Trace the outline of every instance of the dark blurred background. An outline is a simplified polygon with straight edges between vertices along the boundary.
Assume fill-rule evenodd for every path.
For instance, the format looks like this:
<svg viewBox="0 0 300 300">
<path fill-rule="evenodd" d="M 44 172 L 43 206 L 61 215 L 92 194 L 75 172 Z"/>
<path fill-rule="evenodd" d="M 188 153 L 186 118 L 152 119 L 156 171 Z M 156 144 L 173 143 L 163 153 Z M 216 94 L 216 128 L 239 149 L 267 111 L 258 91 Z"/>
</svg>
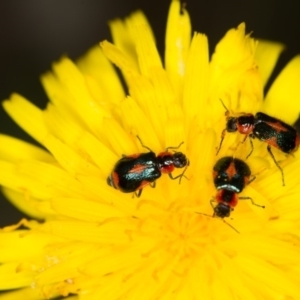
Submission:
<svg viewBox="0 0 300 300">
<path fill-rule="evenodd" d="M 42 108 L 46 105 L 47 100 L 39 81 L 39 75 L 49 69 L 52 61 L 59 59 L 61 55 L 66 54 L 72 58 L 76 58 L 85 52 L 88 48 L 104 39 L 110 39 L 110 35 L 107 25 L 108 20 L 118 17 L 124 17 L 134 10 L 141 9 L 146 13 L 156 35 L 159 51 L 163 52 L 166 20 L 170 1 L 166 0 L 51 0 L 0 0 L 0 100 L 6 99 L 14 91 L 23 95 Z M 300 0 L 214 0 L 208 1 L 186 0 L 186 5 L 191 17 L 193 30 L 207 34 L 210 42 L 210 51 L 229 28 L 236 27 L 240 22 L 245 21 L 247 26 L 247 32 L 253 32 L 253 37 L 279 41 L 287 45 L 287 49 L 282 56 L 276 71 L 279 72 L 282 67 L 291 57 L 300 52 Z M 0 114 L 0 132 L 16 136 L 31 141 L 33 140 L 8 118 L 1 107 Z M 17 221 L 23 216 L 1 197 L 0 202 L 0 227 Z"/>
</svg>

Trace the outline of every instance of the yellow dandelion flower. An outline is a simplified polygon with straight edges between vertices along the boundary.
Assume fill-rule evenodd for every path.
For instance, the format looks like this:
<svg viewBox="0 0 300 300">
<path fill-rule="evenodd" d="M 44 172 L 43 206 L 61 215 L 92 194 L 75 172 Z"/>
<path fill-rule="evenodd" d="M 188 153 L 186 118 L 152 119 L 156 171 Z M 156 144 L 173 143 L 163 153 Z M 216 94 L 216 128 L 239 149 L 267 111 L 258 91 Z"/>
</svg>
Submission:
<svg viewBox="0 0 300 300">
<path fill-rule="evenodd" d="M 42 82 L 50 101 L 45 111 L 37 108 L 21 95 L 14 94 L 3 105 L 7 113 L 44 148 L 37 147 L 9 136 L 0 135 L 0 182 L 4 194 L 13 204 L 33 218 L 4 228 L 0 231 L 0 290 L 13 290 L 0 295 L 0 299 L 48 299 L 63 295 L 67 299 L 154 299 L 300 299 L 300 250 L 299 246 L 300 204 L 300 152 L 288 156 L 273 146 L 272 152 L 284 173 L 285 187 L 281 182 L 281 173 L 267 150 L 267 143 L 254 139 L 252 156 L 245 160 L 251 149 L 249 139 L 243 143 L 244 136 L 238 133 L 226 133 L 219 154 L 215 156 L 225 124 L 225 110 L 220 99 L 232 114 L 263 112 L 292 125 L 298 117 L 300 109 L 300 56 L 295 57 L 279 75 L 264 99 L 263 89 L 283 48 L 280 44 L 262 41 L 258 42 L 246 33 L 244 24 L 228 31 L 218 44 L 213 55 L 209 58 L 208 41 L 204 34 L 194 33 L 192 37 L 189 16 L 185 9 L 181 10 L 179 1 L 175 0 L 171 4 L 167 24 L 165 57 L 163 62 L 157 51 L 153 33 L 144 15 L 140 12 L 134 13 L 124 20 L 115 20 L 110 23 L 114 44 L 104 41 L 75 63 L 66 57 L 53 65 L 53 70 L 42 77 Z M 188 157 L 190 164 L 180 182 L 163 175 L 156 182 L 155 188 L 145 186 L 140 197 L 133 197 L 133 193 L 123 193 L 106 183 L 116 163 L 122 156 L 148 152 L 140 143 L 138 138 L 156 154 L 183 143 L 178 150 Z M 217 194 L 212 175 L 214 165 L 221 157 L 232 156 L 246 162 L 255 178 L 238 196 L 250 198 L 264 209 L 241 199 L 228 219 L 212 218 L 213 210 L 210 202 Z M 115 70 L 113 64 L 120 69 L 128 89 L 128 96 Z M 173 177 L 182 174 L 182 168 L 174 171 Z"/>
</svg>

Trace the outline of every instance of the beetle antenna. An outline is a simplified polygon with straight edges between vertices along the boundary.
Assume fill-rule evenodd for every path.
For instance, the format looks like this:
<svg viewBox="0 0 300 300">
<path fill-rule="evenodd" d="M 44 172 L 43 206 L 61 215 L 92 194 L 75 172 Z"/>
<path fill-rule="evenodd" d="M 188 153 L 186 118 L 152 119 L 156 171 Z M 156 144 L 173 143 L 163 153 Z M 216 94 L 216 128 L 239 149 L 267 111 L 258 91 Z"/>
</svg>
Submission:
<svg viewBox="0 0 300 300">
<path fill-rule="evenodd" d="M 239 234 L 241 233 L 234 227 L 229 223 L 227 222 L 223 219 L 221 220 L 230 227 L 236 232 Z"/>
<path fill-rule="evenodd" d="M 230 227 L 236 232 L 240 234 L 240 232 L 234 227 L 229 223 L 227 222 L 222 218 L 222 221 L 227 225 Z M 203 215 L 211 218 L 215 218 L 215 215 L 212 216 L 204 213 L 199 212 L 195 212 L 195 213 Z"/>
<path fill-rule="evenodd" d="M 217 156 L 222 146 L 222 144 L 224 140 L 226 132 L 226 129 L 225 129 L 222 131 L 220 143 L 216 153 Z"/>
<path fill-rule="evenodd" d="M 168 150 L 170 149 L 175 150 L 180 148 L 182 144 L 183 146 L 184 142 L 182 142 L 176 147 L 167 147 L 165 151 L 166 152 L 170 152 Z"/>
<path fill-rule="evenodd" d="M 211 218 L 214 218 L 214 216 L 203 213 L 199 212 L 195 212 L 196 214 L 200 214 Z"/>
<path fill-rule="evenodd" d="M 140 137 L 138 135 L 136 136 L 140 143 L 142 147 L 150 151 L 151 152 L 153 152 L 150 148 L 144 145 Z"/>
<path fill-rule="evenodd" d="M 228 109 L 222 100 L 223 99 L 219 99 L 222 105 L 225 109 L 228 114 L 229 112 L 229 110 Z"/>
</svg>

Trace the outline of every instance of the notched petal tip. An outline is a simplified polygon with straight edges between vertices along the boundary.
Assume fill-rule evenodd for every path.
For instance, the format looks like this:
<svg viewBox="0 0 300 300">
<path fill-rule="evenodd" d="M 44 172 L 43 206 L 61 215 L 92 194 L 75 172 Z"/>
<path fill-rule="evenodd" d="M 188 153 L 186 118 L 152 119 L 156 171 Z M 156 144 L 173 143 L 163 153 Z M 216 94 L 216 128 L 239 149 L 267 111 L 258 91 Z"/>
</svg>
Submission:
<svg viewBox="0 0 300 300">
<path fill-rule="evenodd" d="M 122 70 L 123 73 L 126 79 L 126 75 L 129 73 L 139 72 L 139 69 L 135 61 L 133 60 L 120 49 L 113 44 L 107 41 L 107 40 L 103 40 L 105 41 L 100 42 L 100 46 L 102 49 L 105 56 L 113 63 Z"/>
<path fill-rule="evenodd" d="M 256 41 L 248 35 L 245 34 L 245 23 L 241 23 L 237 28 L 231 29 L 229 30 L 216 46 L 215 52 L 212 58 L 212 63 L 217 63 L 224 68 L 226 67 L 243 66 L 248 68 L 252 68 L 255 64 L 254 59 L 254 55 L 257 44 L 257 41 Z"/>
<path fill-rule="evenodd" d="M 241 23 L 236 29 L 229 30 L 218 44 L 212 58 L 210 66 L 211 76 L 211 88 L 218 97 L 227 98 L 231 101 L 234 110 L 245 111 L 253 111 L 261 104 L 263 97 L 263 87 L 258 67 L 254 57 L 257 44 L 255 40 L 245 33 L 245 24 Z M 249 103 L 253 103 L 254 104 L 249 107 Z"/>
</svg>

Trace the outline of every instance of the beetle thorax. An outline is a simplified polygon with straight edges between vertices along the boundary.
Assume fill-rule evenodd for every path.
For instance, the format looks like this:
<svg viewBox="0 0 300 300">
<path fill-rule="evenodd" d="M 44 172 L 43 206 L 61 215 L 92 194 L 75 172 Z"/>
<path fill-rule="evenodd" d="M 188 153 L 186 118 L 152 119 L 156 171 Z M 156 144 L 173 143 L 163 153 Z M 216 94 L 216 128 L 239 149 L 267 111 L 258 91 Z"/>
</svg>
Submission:
<svg viewBox="0 0 300 300">
<path fill-rule="evenodd" d="M 158 167 L 162 173 L 171 173 L 174 169 L 174 163 L 173 156 L 171 153 L 167 152 L 161 152 L 157 157 L 157 161 Z"/>
<path fill-rule="evenodd" d="M 251 114 L 246 114 L 248 115 L 241 116 L 237 118 L 237 130 L 242 134 L 248 134 L 252 133 L 252 132 L 254 128 L 254 116 Z"/>
</svg>

